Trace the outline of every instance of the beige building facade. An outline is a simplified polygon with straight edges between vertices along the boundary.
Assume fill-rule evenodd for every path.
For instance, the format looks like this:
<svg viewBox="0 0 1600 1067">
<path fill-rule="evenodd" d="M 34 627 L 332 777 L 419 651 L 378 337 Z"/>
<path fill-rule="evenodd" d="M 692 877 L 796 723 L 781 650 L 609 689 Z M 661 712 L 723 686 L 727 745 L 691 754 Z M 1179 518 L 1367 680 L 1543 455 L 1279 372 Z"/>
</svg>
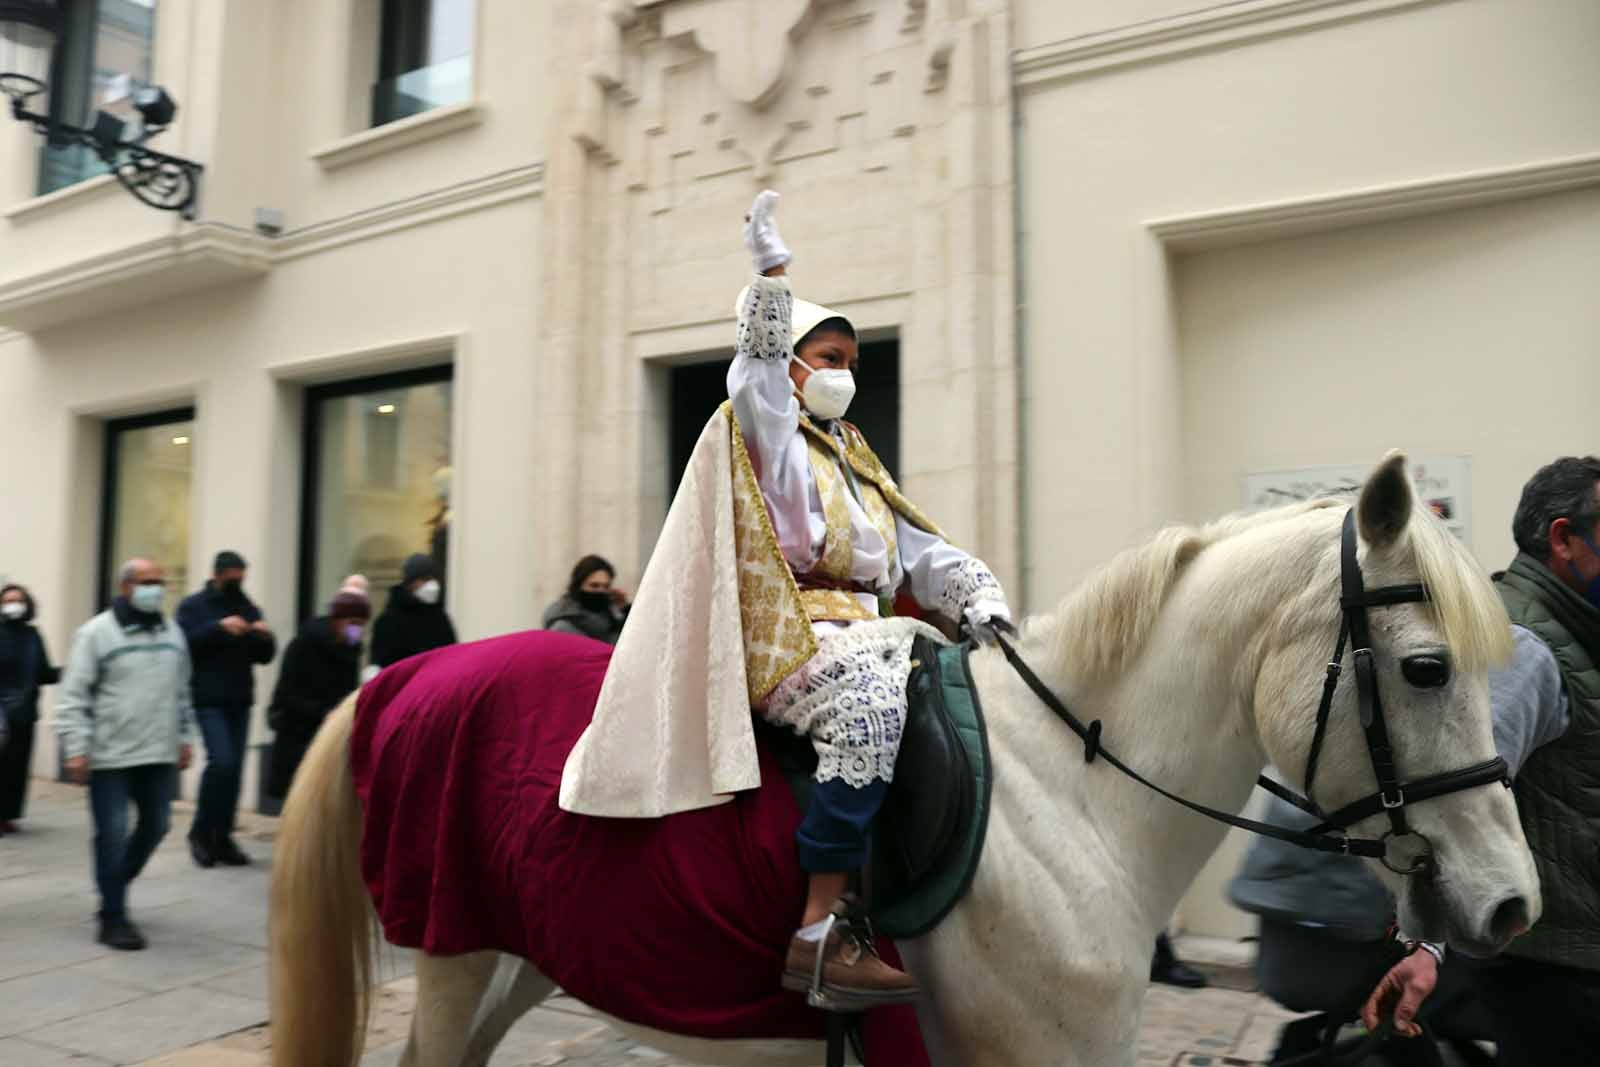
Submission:
<svg viewBox="0 0 1600 1067">
<path fill-rule="evenodd" d="M 579 554 L 599 551 L 635 582 L 665 514 L 681 439 L 702 419 L 731 346 L 733 301 L 748 269 L 738 227 L 753 193 L 776 187 L 798 293 L 846 312 L 890 367 L 875 393 L 901 483 L 960 540 L 990 561 L 1020 607 L 1047 610 L 1091 568 L 1159 526 L 1337 486 L 1397 446 L 1423 461 L 1426 490 L 1489 567 L 1510 559 L 1509 519 L 1521 481 L 1554 455 L 1599 450 L 1600 352 L 1600 5 L 1587 0 L 443 0 L 427 5 L 367 0 L 123 0 L 117 61 L 172 91 L 182 110 L 154 146 L 206 165 L 194 220 L 142 207 L 105 175 L 62 179 L 21 124 L 0 121 L 0 462 L 0 575 L 32 586 L 56 657 L 105 594 L 110 559 L 153 552 L 192 590 L 224 546 L 251 560 L 249 588 L 285 640 L 351 570 L 391 579 L 407 552 L 437 550 L 447 559 L 447 605 L 465 639 L 531 627 Z M 1186 928 L 1227 937 L 1249 929 L 1219 893 L 1239 851 L 1232 840 L 1179 910 Z M 397 23 L 407 9 L 432 12 L 422 29 Z M 42 774 L 56 759 L 48 738 L 34 757 Z"/>
</svg>

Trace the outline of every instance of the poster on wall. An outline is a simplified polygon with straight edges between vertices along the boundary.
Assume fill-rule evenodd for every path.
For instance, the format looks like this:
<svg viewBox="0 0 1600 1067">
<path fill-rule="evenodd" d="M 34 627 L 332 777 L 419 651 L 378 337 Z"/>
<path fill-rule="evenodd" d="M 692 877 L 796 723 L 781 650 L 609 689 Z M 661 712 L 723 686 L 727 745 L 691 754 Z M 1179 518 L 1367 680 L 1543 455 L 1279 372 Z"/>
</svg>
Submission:
<svg viewBox="0 0 1600 1067">
<path fill-rule="evenodd" d="M 1364 464 L 1316 466 L 1250 473 L 1244 479 L 1245 508 L 1255 510 L 1318 497 L 1355 494 L 1373 468 Z M 1470 547 L 1468 518 L 1470 510 L 1470 461 L 1465 456 L 1416 456 L 1408 458 L 1408 467 L 1418 499 L 1434 510 L 1458 538 Z"/>
</svg>

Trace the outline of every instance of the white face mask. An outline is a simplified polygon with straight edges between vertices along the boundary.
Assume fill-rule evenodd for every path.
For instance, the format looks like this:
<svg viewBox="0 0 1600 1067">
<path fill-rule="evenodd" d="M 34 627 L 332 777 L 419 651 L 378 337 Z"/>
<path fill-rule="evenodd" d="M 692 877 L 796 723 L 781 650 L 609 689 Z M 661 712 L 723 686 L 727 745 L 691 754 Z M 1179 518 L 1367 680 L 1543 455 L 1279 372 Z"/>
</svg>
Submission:
<svg viewBox="0 0 1600 1067">
<path fill-rule="evenodd" d="M 160 612 L 164 598 L 164 587 L 159 584 L 141 584 L 134 587 L 129 598 L 133 609 L 149 614 L 155 614 Z"/>
<path fill-rule="evenodd" d="M 812 371 L 807 377 L 802 388 L 802 394 L 807 410 L 815 417 L 826 420 L 841 418 L 847 410 L 855 394 L 856 387 L 852 372 L 844 369 L 821 369 Z"/>
<path fill-rule="evenodd" d="M 414 594 L 421 603 L 432 605 L 437 603 L 440 597 L 441 589 L 440 583 L 436 580 L 430 579 L 417 587 Z"/>
<path fill-rule="evenodd" d="M 25 603 L 21 602 L 8 602 L 0 606 L 0 615 L 7 619 L 16 620 L 21 619 L 27 612 L 27 607 Z"/>
</svg>

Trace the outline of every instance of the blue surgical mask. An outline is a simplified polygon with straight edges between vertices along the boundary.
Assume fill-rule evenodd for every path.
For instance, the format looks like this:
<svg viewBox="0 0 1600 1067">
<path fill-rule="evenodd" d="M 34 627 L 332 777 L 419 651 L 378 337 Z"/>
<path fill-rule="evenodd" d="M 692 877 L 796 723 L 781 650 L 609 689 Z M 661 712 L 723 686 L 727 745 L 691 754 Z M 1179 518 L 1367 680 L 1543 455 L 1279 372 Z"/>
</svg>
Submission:
<svg viewBox="0 0 1600 1067">
<path fill-rule="evenodd" d="M 129 598 L 130 603 L 135 610 L 148 614 L 158 614 L 162 608 L 164 597 L 164 585 L 151 583 L 138 585 L 133 588 Z"/>
<path fill-rule="evenodd" d="M 1600 572 L 1595 577 L 1588 579 L 1582 591 L 1582 595 L 1593 605 L 1600 609 Z M 1578 537 L 1599 560 L 1600 558 L 1600 550 L 1588 537 Z M 1574 566 L 1573 573 L 1580 581 L 1584 581 Z"/>
</svg>

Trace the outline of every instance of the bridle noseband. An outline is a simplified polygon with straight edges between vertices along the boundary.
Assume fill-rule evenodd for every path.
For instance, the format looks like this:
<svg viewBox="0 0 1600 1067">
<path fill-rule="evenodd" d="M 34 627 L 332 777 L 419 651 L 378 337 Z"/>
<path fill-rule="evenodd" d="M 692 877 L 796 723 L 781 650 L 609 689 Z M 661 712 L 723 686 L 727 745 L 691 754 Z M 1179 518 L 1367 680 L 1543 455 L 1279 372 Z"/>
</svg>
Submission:
<svg viewBox="0 0 1600 1067">
<path fill-rule="evenodd" d="M 1379 694 L 1368 613 L 1371 609 L 1429 600 L 1426 589 L 1420 584 L 1387 586 L 1366 590 L 1358 559 L 1354 508 L 1345 514 L 1341 537 L 1341 628 L 1333 656 L 1328 665 L 1305 775 L 1307 795 L 1311 793 L 1348 642 L 1351 648 L 1361 725 L 1379 790 L 1325 815 L 1315 802 L 1266 777 L 1259 777 L 1257 785 L 1323 821 L 1309 830 L 1294 830 L 1245 818 L 1197 804 L 1157 786 L 1119 760 L 1101 744 L 1101 721 L 1083 725 L 1019 657 L 1005 636 L 996 636 L 1003 654 L 1025 683 L 1085 744 L 1086 763 L 1100 756 L 1130 778 L 1191 810 L 1234 827 L 1320 851 L 1377 858 L 1391 870 L 1403 875 L 1420 874 L 1432 869 L 1433 849 L 1426 837 L 1408 826 L 1406 806 L 1495 782 L 1510 786 L 1507 764 L 1499 756 L 1467 767 L 1406 782 L 1400 781 Z M 1341 830 L 1380 812 L 1386 813 L 1391 827 L 1378 839 L 1351 838 Z M 1390 839 L 1416 836 L 1424 845 L 1417 857 L 1401 867 L 1391 862 L 1388 852 Z"/>
</svg>

